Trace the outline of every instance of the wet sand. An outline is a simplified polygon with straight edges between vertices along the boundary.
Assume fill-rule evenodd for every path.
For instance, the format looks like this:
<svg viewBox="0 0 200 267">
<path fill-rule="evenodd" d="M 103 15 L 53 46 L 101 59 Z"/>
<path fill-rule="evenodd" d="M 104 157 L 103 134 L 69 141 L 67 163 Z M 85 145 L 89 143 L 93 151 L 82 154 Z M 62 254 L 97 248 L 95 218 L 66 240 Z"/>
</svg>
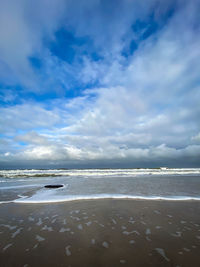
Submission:
<svg viewBox="0 0 200 267">
<path fill-rule="evenodd" d="M 0 205 L 0 267 L 28 267 L 65 266 L 98 267 L 103 266 L 107 267 L 118 266 L 149 266 L 200 267 L 200 202 L 196 201 L 165 201 L 121 200 L 109 199 L 105 200 L 78 201 L 53 204 L 4 204 Z"/>
</svg>

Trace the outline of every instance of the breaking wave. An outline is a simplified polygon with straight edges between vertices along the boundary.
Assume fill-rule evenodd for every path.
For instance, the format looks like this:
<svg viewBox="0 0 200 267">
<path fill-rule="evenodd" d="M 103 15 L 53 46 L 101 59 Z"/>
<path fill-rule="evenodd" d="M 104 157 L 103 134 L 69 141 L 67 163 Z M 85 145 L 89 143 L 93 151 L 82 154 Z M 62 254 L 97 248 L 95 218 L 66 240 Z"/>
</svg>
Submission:
<svg viewBox="0 0 200 267">
<path fill-rule="evenodd" d="M 102 176 L 128 176 L 151 175 L 200 175 L 200 168 L 164 168 L 160 167 L 162 168 L 146 169 L 143 168 L 139 169 L 88 169 L 80 170 L 76 169 L 68 170 L 58 169 L 40 170 L 36 169 L 26 170 L 0 170 L 0 177 L 5 178 L 26 178 L 49 177 L 72 176 L 84 176 L 88 177 L 95 176 L 97 177 Z"/>
</svg>

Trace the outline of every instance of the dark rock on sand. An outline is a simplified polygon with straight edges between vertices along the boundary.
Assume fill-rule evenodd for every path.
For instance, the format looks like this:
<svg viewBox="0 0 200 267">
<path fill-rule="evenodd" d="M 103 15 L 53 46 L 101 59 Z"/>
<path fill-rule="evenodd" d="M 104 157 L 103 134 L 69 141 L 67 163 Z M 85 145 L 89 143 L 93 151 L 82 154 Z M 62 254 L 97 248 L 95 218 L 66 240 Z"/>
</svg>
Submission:
<svg viewBox="0 0 200 267">
<path fill-rule="evenodd" d="M 46 185 L 43 187 L 48 188 L 59 188 L 64 186 L 60 184 L 55 184 L 57 185 Z"/>
</svg>

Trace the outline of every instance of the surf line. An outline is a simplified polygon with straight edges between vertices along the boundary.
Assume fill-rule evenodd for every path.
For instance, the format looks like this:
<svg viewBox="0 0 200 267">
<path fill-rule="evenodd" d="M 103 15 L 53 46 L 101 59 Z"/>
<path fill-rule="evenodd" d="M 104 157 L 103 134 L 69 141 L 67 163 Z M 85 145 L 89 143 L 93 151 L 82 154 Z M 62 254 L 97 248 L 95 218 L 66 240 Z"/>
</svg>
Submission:
<svg viewBox="0 0 200 267">
<path fill-rule="evenodd" d="M 28 198 L 28 196 L 18 195 L 16 195 L 20 198 L 14 200 L 2 201 L 0 201 L 0 204 L 15 203 L 21 203 L 19 202 L 15 202 L 18 200 Z"/>
<path fill-rule="evenodd" d="M 37 197 L 25 197 L 16 199 L 9 202 L 17 203 L 26 204 L 24 203 L 31 204 L 51 203 L 66 202 L 74 201 L 87 200 L 94 200 L 113 199 L 119 199 L 124 200 L 128 199 L 137 200 L 143 200 L 162 201 L 200 201 L 200 197 L 183 196 L 177 197 L 179 196 L 170 197 L 150 196 L 144 197 L 146 196 L 140 196 L 120 195 L 105 195 L 101 194 L 103 195 L 90 195 L 86 196 L 81 195 L 79 196 L 73 195 L 63 198 L 58 198 L 60 197 L 48 199 L 37 199 Z"/>
</svg>

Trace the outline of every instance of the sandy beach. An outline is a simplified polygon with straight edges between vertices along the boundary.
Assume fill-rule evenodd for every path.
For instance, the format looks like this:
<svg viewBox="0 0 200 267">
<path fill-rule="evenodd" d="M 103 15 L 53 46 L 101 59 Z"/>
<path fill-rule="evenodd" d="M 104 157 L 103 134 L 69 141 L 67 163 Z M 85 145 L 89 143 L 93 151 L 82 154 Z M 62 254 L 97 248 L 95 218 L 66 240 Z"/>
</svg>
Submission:
<svg viewBox="0 0 200 267">
<path fill-rule="evenodd" d="M 55 266 L 79 266 L 83 267 L 102 266 L 165 266 L 198 267 L 200 263 L 200 202 L 190 201 L 162 201 L 118 200 L 109 199 L 105 200 L 78 201 L 55 204 L 6 204 L 0 205 L 0 257 L 1 267 Z"/>
</svg>

